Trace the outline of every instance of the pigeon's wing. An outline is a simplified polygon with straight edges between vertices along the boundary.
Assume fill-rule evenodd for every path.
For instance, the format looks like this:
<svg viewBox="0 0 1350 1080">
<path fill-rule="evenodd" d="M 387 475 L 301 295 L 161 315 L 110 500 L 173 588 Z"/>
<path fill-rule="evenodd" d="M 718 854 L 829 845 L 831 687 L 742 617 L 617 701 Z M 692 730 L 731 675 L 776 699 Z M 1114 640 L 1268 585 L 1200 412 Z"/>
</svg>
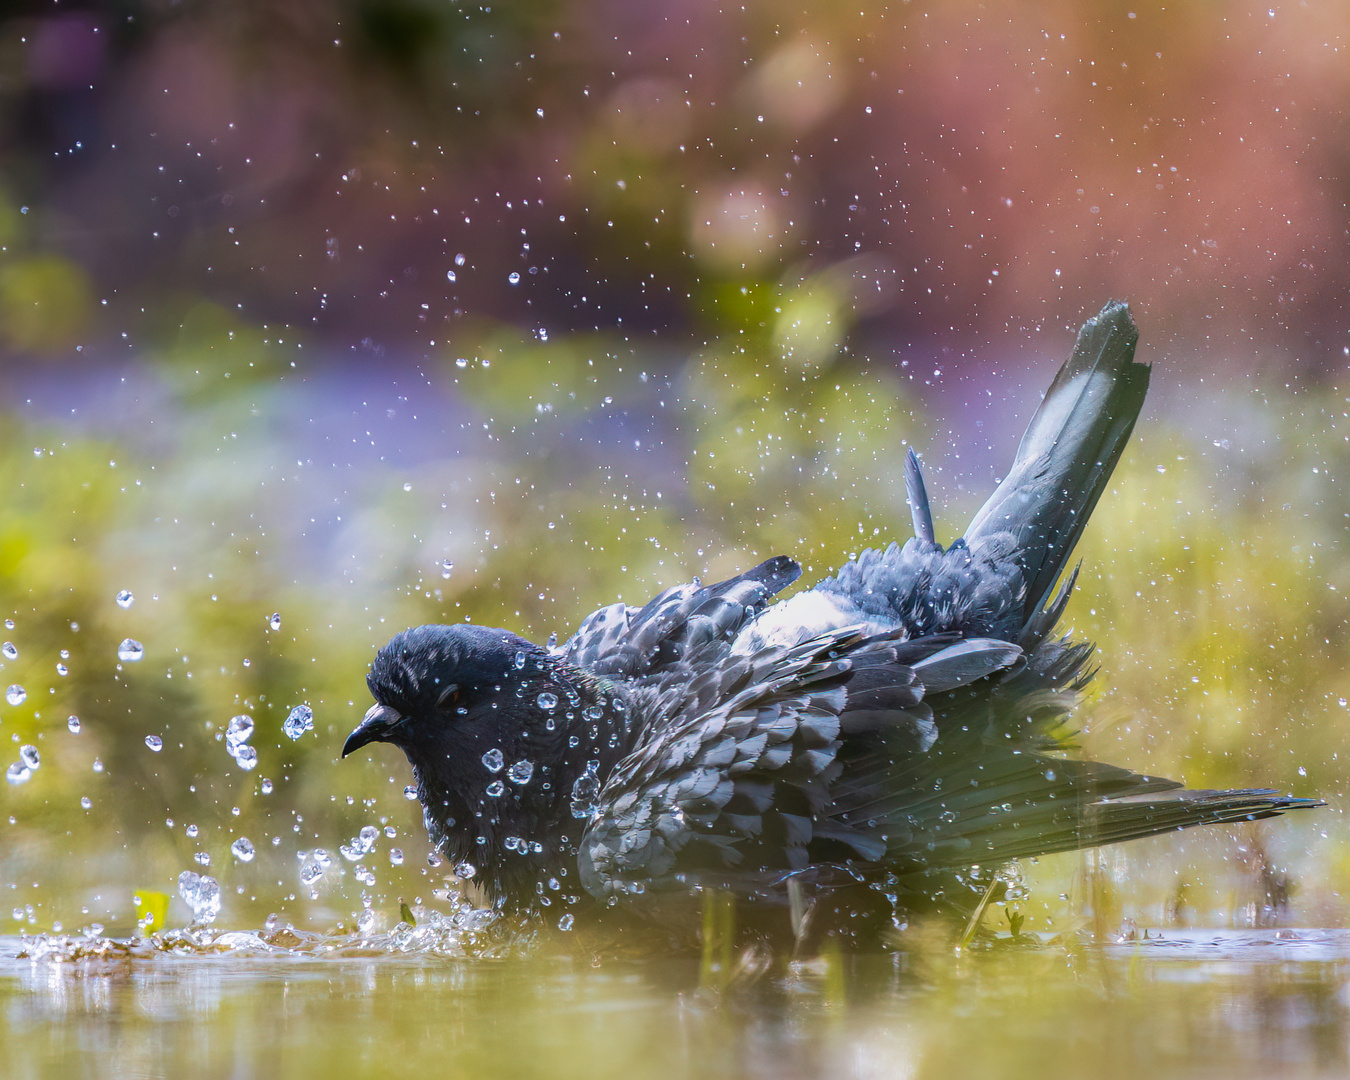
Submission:
<svg viewBox="0 0 1350 1080">
<path fill-rule="evenodd" d="M 946 634 L 905 641 L 901 632 L 867 636 L 856 628 L 832 632 L 796 646 L 743 655 L 713 643 L 634 690 L 652 721 L 641 744 L 618 764 L 601 791 L 577 852 L 582 883 L 598 899 L 620 898 L 672 886 L 711 884 L 745 895 L 769 895 L 791 874 L 825 887 L 885 873 L 904 880 L 981 863 L 994 865 L 1024 856 L 1102 844 L 1189 826 L 1263 817 L 1313 803 L 1263 791 L 1187 792 L 1173 781 L 1062 755 L 1073 743 L 1065 722 L 1077 691 L 1087 679 L 1088 647 L 1045 641 L 1030 655 L 1011 642 Z M 934 892 L 933 880 L 917 884 L 919 892 Z"/>
<path fill-rule="evenodd" d="M 876 822 L 849 823 L 831 814 L 834 784 L 849 774 L 856 738 L 851 728 L 886 731 L 887 755 L 923 754 L 938 736 L 930 711 L 922 706 L 923 695 L 966 686 L 1021 660 L 1021 649 L 1005 641 L 955 639 L 951 634 L 919 642 L 897 642 L 893 634 L 864 637 L 859 628 L 844 628 L 789 648 L 769 648 L 752 655 L 736 654 L 715 642 L 691 657 L 686 670 L 673 669 L 635 692 L 648 696 L 647 712 L 655 717 L 642 744 L 620 763 L 604 786 L 579 848 L 583 886 L 599 898 L 621 897 L 676 883 L 725 882 L 742 892 L 767 888 L 785 875 L 824 863 L 875 863 L 887 854 L 887 838 Z M 851 679 L 866 672 L 856 706 L 851 707 Z"/>
<path fill-rule="evenodd" d="M 582 622 L 575 635 L 561 648 L 566 662 L 604 677 L 631 677 L 648 675 L 674 663 L 711 642 L 728 640 L 764 609 L 767 600 L 795 581 L 802 571 L 795 561 L 779 555 L 732 579 L 704 587 L 697 581 L 668 589 L 639 609 L 620 603 L 595 611 Z"/>
</svg>

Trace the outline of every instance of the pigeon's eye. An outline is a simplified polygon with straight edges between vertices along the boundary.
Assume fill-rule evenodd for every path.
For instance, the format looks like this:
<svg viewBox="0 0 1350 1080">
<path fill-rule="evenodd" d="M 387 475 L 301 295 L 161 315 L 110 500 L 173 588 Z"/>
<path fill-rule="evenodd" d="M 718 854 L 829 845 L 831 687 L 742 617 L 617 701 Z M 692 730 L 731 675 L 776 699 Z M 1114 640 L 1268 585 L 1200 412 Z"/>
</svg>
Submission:
<svg viewBox="0 0 1350 1080">
<path fill-rule="evenodd" d="M 447 708 L 455 704 L 459 698 L 459 689 L 457 684 L 449 684 L 441 693 L 437 700 L 436 704 L 437 708 L 442 709 Z"/>
</svg>

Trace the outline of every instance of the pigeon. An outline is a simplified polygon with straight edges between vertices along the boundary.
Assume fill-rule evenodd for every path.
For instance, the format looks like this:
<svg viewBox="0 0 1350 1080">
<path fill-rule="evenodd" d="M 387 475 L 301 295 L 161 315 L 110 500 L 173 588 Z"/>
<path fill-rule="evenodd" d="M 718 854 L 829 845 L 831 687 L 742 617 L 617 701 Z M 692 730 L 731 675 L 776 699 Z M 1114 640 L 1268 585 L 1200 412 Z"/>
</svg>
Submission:
<svg viewBox="0 0 1350 1080">
<path fill-rule="evenodd" d="M 618 602 L 589 615 L 565 644 L 540 646 L 506 629 L 463 624 L 419 626 L 395 635 L 377 654 L 367 679 L 375 704 L 345 742 L 343 756 L 374 742 L 392 743 L 407 754 L 431 843 L 503 913 L 603 916 L 617 909 L 660 920 L 693 898 L 725 892 L 764 920 L 820 903 L 845 930 L 970 893 L 995 869 L 1028 857 L 1130 840 L 1194 826 L 1256 820 L 1321 804 L 1265 789 L 1189 790 L 1174 781 L 1071 756 L 1070 709 L 1091 677 L 1091 645 L 1054 634 L 1078 574 L 1066 566 L 1128 440 L 1145 398 L 1151 368 L 1134 360 L 1137 332 L 1126 303 L 1112 302 L 1087 323 L 1028 426 L 1009 471 L 959 540 L 939 545 L 918 458 L 911 449 L 903 465 L 914 535 L 903 544 L 864 551 L 812 588 L 774 602 L 802 573 L 794 560 L 780 555 L 722 583 L 680 583 L 639 608 Z"/>
</svg>

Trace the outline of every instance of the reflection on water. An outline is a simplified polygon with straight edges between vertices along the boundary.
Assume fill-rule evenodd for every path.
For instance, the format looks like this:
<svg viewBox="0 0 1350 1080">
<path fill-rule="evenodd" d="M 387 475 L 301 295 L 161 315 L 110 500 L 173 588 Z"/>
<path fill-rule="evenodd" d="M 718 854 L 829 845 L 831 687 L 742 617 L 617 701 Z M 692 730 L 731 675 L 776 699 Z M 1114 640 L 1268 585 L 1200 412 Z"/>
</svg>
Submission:
<svg viewBox="0 0 1350 1080">
<path fill-rule="evenodd" d="M 18 958 L 28 942 L 0 938 L 0 1038 L 7 1076 L 302 1076 L 797 1077 L 1172 1076 L 1339 1076 L 1347 1069 L 1350 933 L 1346 931 L 1287 930 L 1264 933 L 1221 931 L 1176 933 L 1104 949 L 1054 945 L 961 956 L 921 940 L 895 954 L 846 957 L 735 986 L 719 995 L 699 987 L 696 961 L 662 960 L 601 965 L 539 955 L 500 961 L 454 960 L 424 952 L 321 958 L 309 940 L 259 949 L 263 935 L 238 935 L 238 949 L 221 953 L 159 951 L 67 962 Z"/>
</svg>

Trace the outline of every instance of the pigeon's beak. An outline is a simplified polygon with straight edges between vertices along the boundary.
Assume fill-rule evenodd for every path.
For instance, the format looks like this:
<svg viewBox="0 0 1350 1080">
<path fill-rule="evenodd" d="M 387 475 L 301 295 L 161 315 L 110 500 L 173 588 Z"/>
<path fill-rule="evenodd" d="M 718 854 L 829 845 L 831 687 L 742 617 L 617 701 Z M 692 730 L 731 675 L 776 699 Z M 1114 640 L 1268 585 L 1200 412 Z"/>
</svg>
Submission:
<svg viewBox="0 0 1350 1080">
<path fill-rule="evenodd" d="M 390 741 L 391 732 L 404 721 L 404 717 L 396 710 L 388 706 L 378 704 L 371 707 L 360 724 L 348 737 L 342 749 L 342 757 L 346 757 L 356 750 L 370 743 L 380 741 Z"/>
</svg>

